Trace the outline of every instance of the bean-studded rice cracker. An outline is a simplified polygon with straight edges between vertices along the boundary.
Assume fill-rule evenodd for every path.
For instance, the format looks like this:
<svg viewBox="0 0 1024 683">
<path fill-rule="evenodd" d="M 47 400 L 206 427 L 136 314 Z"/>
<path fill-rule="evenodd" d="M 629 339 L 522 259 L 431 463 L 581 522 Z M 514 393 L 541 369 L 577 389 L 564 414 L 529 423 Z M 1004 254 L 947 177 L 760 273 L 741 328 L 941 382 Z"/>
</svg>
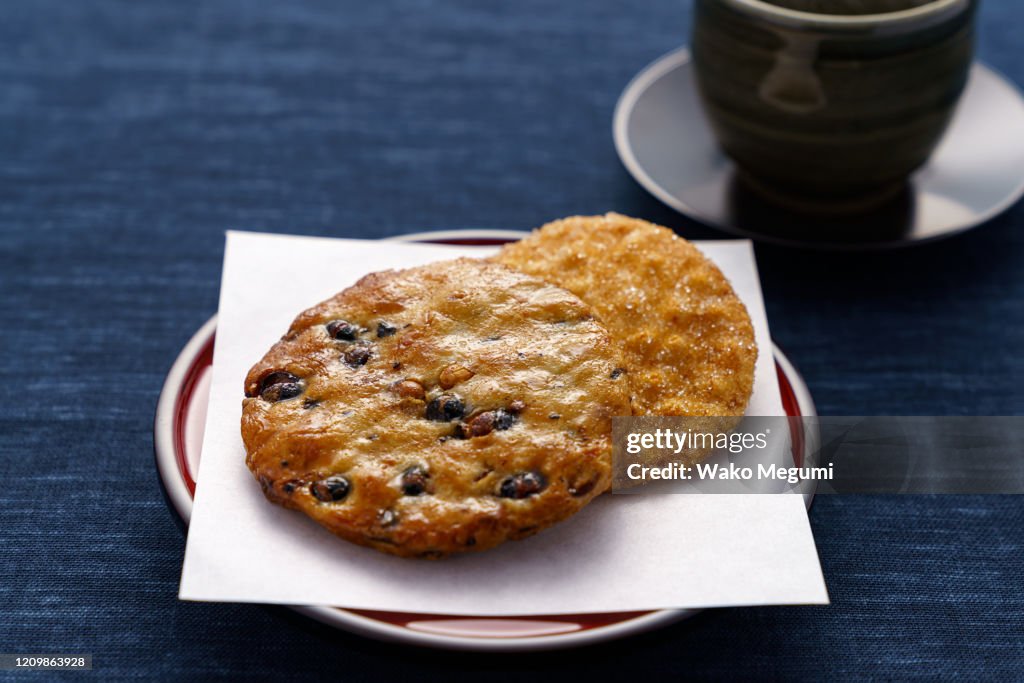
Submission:
<svg viewBox="0 0 1024 683">
<path fill-rule="evenodd" d="M 249 466 L 269 500 L 303 512 L 344 539 L 396 555 L 432 557 L 495 546 L 505 540 L 523 538 L 570 516 L 609 486 L 611 417 L 631 414 L 620 352 L 592 311 L 574 295 L 549 283 L 488 261 L 461 259 L 404 270 L 370 274 L 334 297 L 299 315 L 283 338 L 247 374 L 241 427 Z"/>
</svg>

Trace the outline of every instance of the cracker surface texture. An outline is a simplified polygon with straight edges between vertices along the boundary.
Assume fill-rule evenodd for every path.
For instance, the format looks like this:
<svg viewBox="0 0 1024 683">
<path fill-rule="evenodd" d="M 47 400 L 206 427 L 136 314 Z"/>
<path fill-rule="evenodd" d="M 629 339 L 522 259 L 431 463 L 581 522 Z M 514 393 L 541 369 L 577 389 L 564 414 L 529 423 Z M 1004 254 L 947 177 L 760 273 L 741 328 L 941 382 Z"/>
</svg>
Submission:
<svg viewBox="0 0 1024 683">
<path fill-rule="evenodd" d="M 620 371 L 625 360 L 591 309 L 571 293 L 545 281 L 484 260 L 460 259 L 404 270 L 370 274 L 339 294 L 299 315 L 285 335 L 247 374 L 241 431 L 247 454 L 246 462 L 270 501 L 303 512 L 344 539 L 396 555 L 434 558 L 457 552 L 480 550 L 530 535 L 571 516 L 609 486 L 611 477 L 610 439 L 612 415 L 630 415 L 629 388 Z"/>
<path fill-rule="evenodd" d="M 623 349 L 635 414 L 697 416 L 742 416 L 752 393 L 757 352 L 753 327 L 746 309 L 721 271 L 692 244 L 660 225 L 611 213 L 603 216 L 576 216 L 546 224 L 521 241 L 505 245 L 494 260 L 551 282 L 574 293 L 593 308 Z"/>
</svg>

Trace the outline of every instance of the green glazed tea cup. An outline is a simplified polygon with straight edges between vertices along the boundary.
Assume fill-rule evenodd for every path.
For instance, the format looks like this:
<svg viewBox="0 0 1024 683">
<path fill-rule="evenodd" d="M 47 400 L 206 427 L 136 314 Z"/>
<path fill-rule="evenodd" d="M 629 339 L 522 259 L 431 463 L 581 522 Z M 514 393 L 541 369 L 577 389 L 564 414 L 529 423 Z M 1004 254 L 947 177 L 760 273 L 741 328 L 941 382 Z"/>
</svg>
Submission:
<svg viewBox="0 0 1024 683">
<path fill-rule="evenodd" d="M 722 149 L 736 162 L 744 182 L 777 203 L 800 209 L 851 210 L 872 206 L 901 192 L 909 175 L 927 160 L 949 123 L 966 81 L 973 55 L 975 0 L 696 0 L 692 50 L 701 101 Z M 855 13 L 860 7 L 874 13 Z"/>
</svg>

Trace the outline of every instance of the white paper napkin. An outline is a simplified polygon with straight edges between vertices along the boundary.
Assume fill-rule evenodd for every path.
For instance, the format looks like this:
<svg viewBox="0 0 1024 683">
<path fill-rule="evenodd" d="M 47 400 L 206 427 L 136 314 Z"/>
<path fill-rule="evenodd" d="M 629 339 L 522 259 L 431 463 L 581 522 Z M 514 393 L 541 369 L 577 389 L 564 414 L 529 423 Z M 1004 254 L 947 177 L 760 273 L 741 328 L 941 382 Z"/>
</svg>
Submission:
<svg viewBox="0 0 1024 683">
<path fill-rule="evenodd" d="M 602 496 L 574 517 L 531 538 L 484 552 L 435 561 L 396 558 L 342 541 L 302 515 L 268 503 L 245 465 L 240 425 L 243 380 L 247 371 L 281 335 L 297 313 L 347 287 L 367 272 L 421 264 L 462 255 L 482 256 L 486 249 L 229 232 L 227 239 L 208 415 L 180 590 L 181 599 L 217 601 L 333 605 L 352 608 L 460 615 L 516 615 L 621 611 L 670 608 L 828 602 L 827 594 L 802 499 L 796 495 L 700 495 Z M 715 241 L 698 245 L 723 270 L 749 309 L 760 351 L 749 415 L 783 415 L 771 351 L 771 344 L 752 248 L 747 241 Z"/>
</svg>

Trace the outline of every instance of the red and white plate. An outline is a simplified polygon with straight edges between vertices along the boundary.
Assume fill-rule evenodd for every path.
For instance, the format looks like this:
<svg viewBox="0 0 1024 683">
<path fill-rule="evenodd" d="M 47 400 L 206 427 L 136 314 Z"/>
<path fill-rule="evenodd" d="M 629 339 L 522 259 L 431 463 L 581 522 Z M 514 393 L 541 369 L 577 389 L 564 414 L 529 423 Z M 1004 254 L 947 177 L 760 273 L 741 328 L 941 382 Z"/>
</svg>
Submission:
<svg viewBox="0 0 1024 683">
<path fill-rule="evenodd" d="M 292 606 L 292 609 L 327 624 L 377 639 L 450 649 L 492 651 L 515 651 L 557 649 L 611 640 L 669 624 L 693 615 L 700 610 L 663 610 L 605 613 L 517 616 L 500 618 L 359 610 L 317 605 Z M 189 521 L 194 496 L 209 394 L 216 324 L 216 316 L 206 322 L 183 348 L 166 379 L 158 403 L 154 432 L 156 463 L 169 502 L 185 524 Z M 809 417 L 817 415 L 808 389 L 791 363 L 777 347 L 773 347 L 783 405 L 789 417 Z M 521 238 L 525 233 L 515 231 L 469 230 L 419 233 L 391 238 L 397 241 L 492 246 Z M 792 420 L 794 459 L 800 464 L 809 445 L 799 420 Z M 814 492 L 804 494 L 808 505 Z"/>
</svg>

